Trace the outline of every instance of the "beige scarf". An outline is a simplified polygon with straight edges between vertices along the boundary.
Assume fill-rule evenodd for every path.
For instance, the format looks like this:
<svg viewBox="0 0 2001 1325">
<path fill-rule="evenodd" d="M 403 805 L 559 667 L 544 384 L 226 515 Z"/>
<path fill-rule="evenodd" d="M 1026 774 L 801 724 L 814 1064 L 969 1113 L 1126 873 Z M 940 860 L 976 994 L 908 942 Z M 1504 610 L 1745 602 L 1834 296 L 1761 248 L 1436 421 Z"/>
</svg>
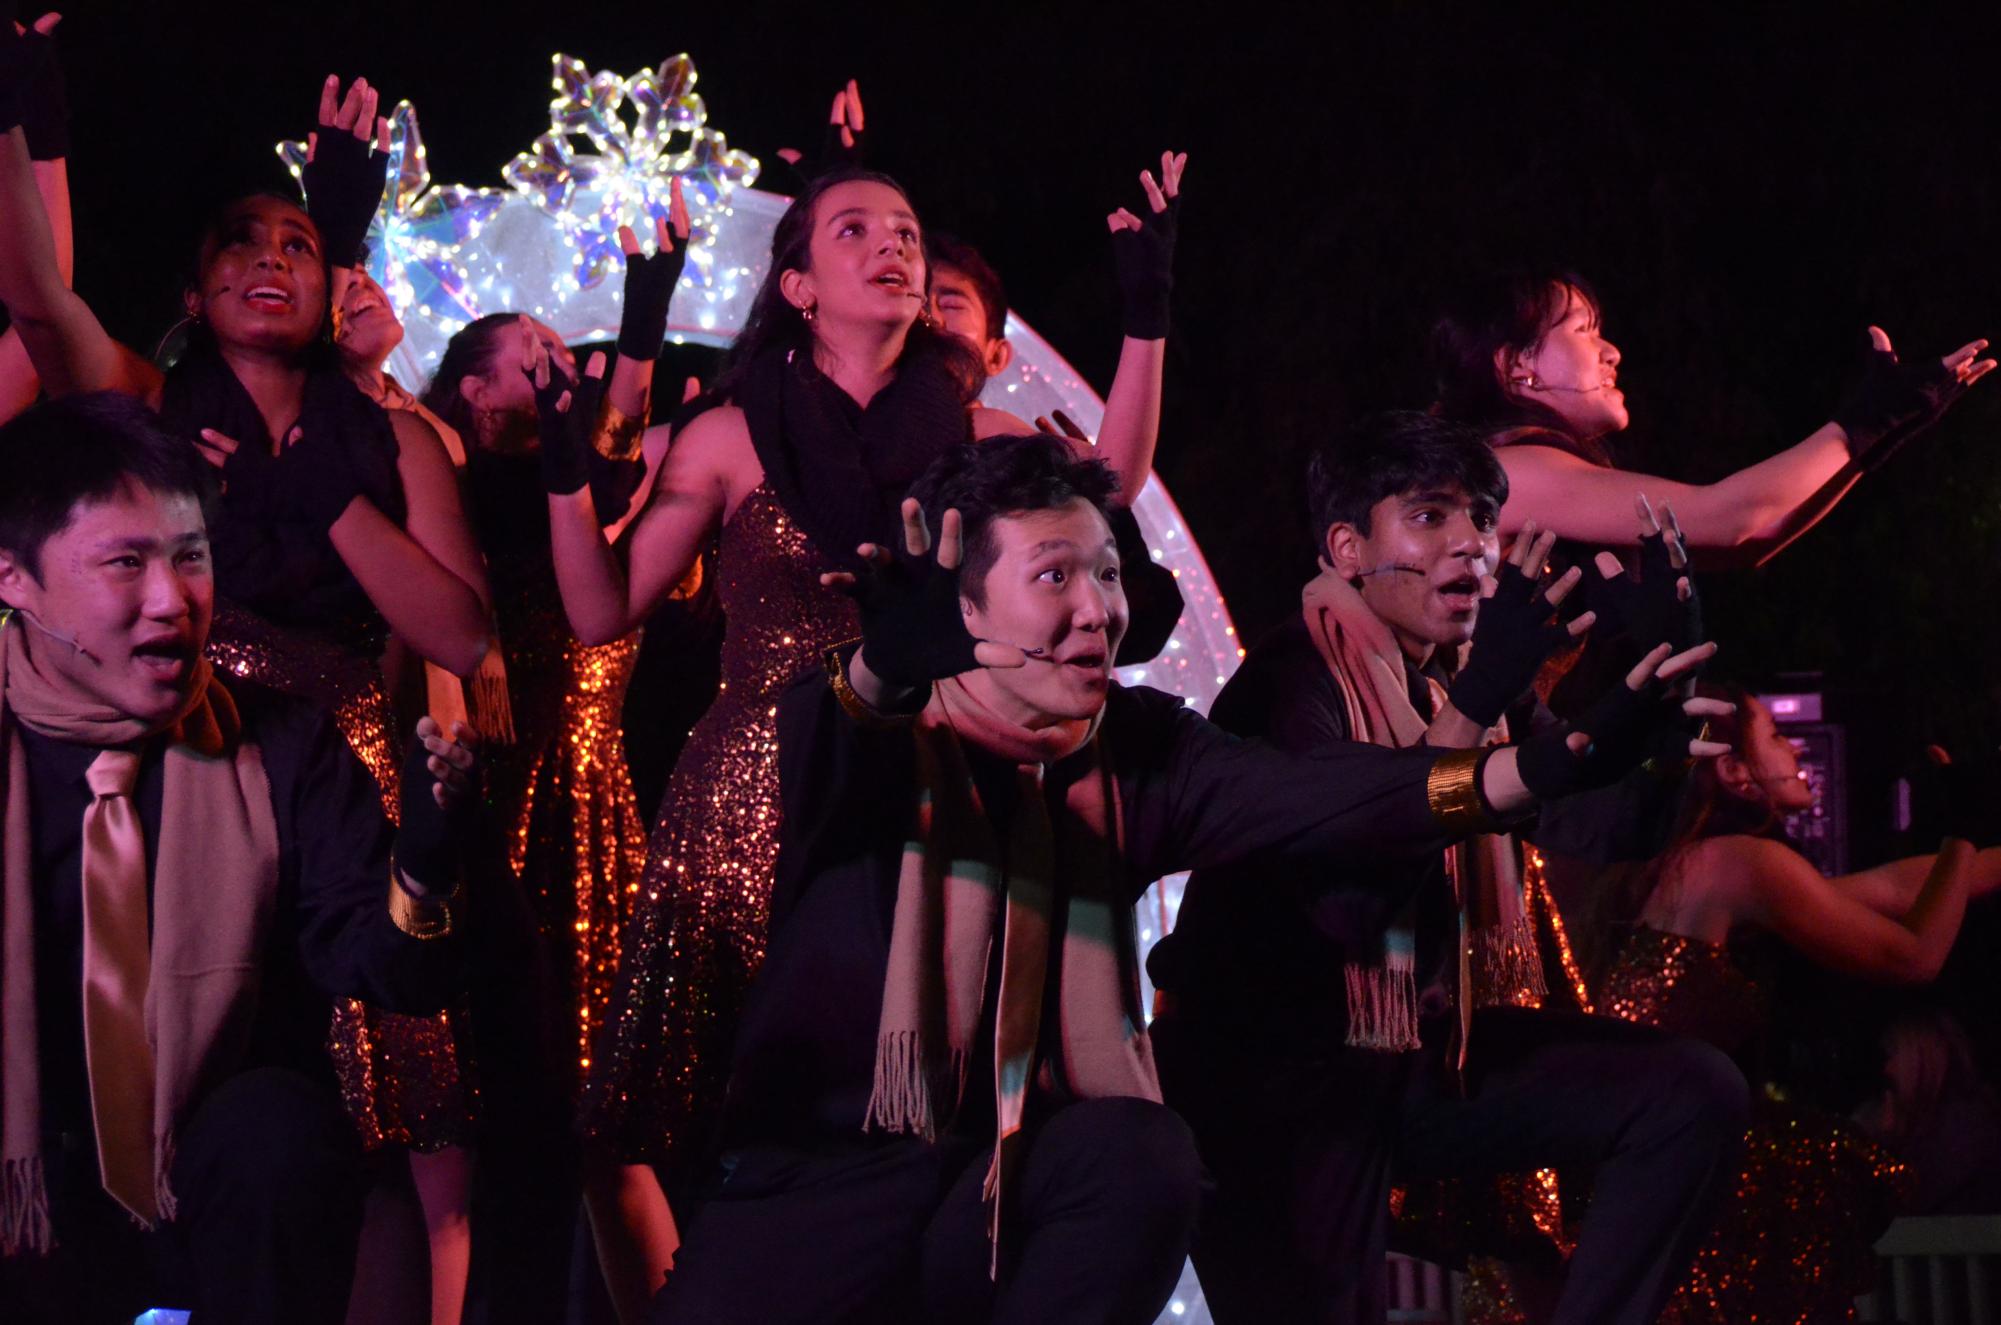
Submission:
<svg viewBox="0 0 2001 1325">
<path fill-rule="evenodd" d="M 1132 908 L 1119 872 L 1119 804 L 1115 780 L 1106 766 L 1094 719 L 1033 731 L 1001 719 L 954 679 L 940 683 L 915 729 L 919 802 L 916 829 L 903 854 L 880 1021 L 873 1089 L 864 1128 L 936 1138 L 959 1105 L 982 1014 L 991 952 L 997 937 L 1003 948 L 993 1051 L 998 1136 L 984 1189 L 997 1268 L 1003 1184 L 1014 1168 L 1050 961 L 1058 962 L 1058 1043 L 1047 1048 L 1044 1079 L 1053 1065 L 1080 1098 L 1135 1096 L 1159 1102 L 1161 1095 L 1141 1007 Z M 966 744 L 1016 764 L 1019 793 L 1003 853 L 966 761 Z M 1088 747 L 1090 766 L 1053 806 L 1045 795 L 1045 767 Z"/>
<path fill-rule="evenodd" d="M 1481 835 L 1447 849 L 1445 863 L 1459 911 L 1458 980 L 1461 1057 L 1473 1008 L 1544 996 L 1543 978 L 1512 839 L 1503 835 Z M 1393 748 L 1422 745 L 1428 724 L 1412 704 L 1406 683 L 1404 656 L 1392 633 L 1354 587 L 1323 564 L 1323 570 L 1302 592 L 1304 615 L 1313 642 L 1343 691 L 1350 739 Z M 1375 963 L 1350 962 L 1346 967 L 1349 1046 L 1399 1052 L 1419 1048 L 1413 915 L 1407 911 L 1385 934 L 1383 956 Z M 1434 712 L 1446 702 L 1442 686 L 1430 681 Z M 1487 733 L 1490 742 L 1506 740 L 1504 724 Z"/>
<path fill-rule="evenodd" d="M 15 724 L 56 739 L 94 747 L 121 746 L 159 736 L 168 742 L 152 907 L 151 972 L 143 1013 L 154 1062 L 154 1169 L 160 1215 L 171 1220 L 176 1207 L 168 1181 L 176 1132 L 192 1103 L 236 1069 L 249 1038 L 265 944 L 278 894 L 278 843 L 270 789 L 257 747 L 241 739 L 240 717 L 228 692 L 201 661 L 187 708 L 167 723 L 146 725 L 73 690 L 58 674 L 37 667 L 25 622 L 10 616 L 0 623 L 0 801 L 5 815 L 0 870 L 0 1176 L 0 1255 L 46 1254 L 56 1243 L 49 1219 L 41 1141 L 27 757 Z"/>
</svg>

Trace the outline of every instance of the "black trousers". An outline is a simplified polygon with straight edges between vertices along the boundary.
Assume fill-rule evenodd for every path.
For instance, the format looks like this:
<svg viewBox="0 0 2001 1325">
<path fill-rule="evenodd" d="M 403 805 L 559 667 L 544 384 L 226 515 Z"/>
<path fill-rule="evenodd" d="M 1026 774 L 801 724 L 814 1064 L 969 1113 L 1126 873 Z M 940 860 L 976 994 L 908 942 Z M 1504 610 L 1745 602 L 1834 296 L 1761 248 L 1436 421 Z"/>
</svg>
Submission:
<svg viewBox="0 0 2001 1325">
<path fill-rule="evenodd" d="M 932 1321 L 961 1325 L 1150 1325 L 1168 1300 L 1184 1263 L 1196 1210 L 1200 1172 L 1192 1137 L 1183 1121 L 1164 1106 L 1140 1099 L 1106 1099 L 1062 1106 L 1032 1128 L 1012 1191 L 999 1283 L 993 1282 L 982 1190 L 992 1150 L 976 1142 L 899 1140 L 836 1156 L 738 1152 L 722 1189 L 700 1210 L 653 1311 L 657 1325 L 690 1325 Z"/>
<path fill-rule="evenodd" d="M 1556 1325 L 1646 1325 L 1655 1320 L 1708 1228 L 1710 1213 L 1736 1173 L 1749 1113 L 1749 1089 L 1735 1064 L 1715 1049 L 1619 1021 L 1567 1013 L 1496 1009 L 1475 1015 L 1463 1098 L 1434 1053 L 1387 1055 L 1341 1049 L 1316 1062 L 1227 1068 L 1216 1039 L 1188 1023 L 1156 1022 L 1154 1041 L 1169 1101 L 1189 1118 L 1219 1187 L 1192 1252 L 1205 1296 L 1218 1325 L 1285 1322 L 1374 1325 L 1385 1320 L 1389 1190 L 1394 1177 L 1454 1177 L 1577 1165 L 1595 1170 L 1589 1208 L 1555 1316 Z"/>
<path fill-rule="evenodd" d="M 93 1146 L 71 1147 L 52 1164 L 51 1214 L 58 1246 L 51 1256 L 0 1261 L 0 1316 L 23 1325 L 125 1325 L 146 1307 L 194 1307 L 193 1325 L 259 1325 L 277 1321 L 337 1325 L 343 1320 L 353 1273 L 363 1191 L 359 1143 L 331 1086 L 283 1069 L 255 1069 L 228 1080 L 195 1110 L 178 1139 L 171 1180 L 179 1205 L 177 1219 L 151 1233 L 142 1232 L 102 1190 Z"/>
</svg>

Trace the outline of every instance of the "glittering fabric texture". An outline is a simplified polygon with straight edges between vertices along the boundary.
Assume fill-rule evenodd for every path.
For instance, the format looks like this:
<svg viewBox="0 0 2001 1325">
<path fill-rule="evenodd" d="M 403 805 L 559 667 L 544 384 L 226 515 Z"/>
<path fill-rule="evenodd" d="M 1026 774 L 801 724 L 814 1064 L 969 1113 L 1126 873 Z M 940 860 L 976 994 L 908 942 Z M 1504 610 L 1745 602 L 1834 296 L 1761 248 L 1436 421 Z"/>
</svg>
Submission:
<svg viewBox="0 0 2001 1325">
<path fill-rule="evenodd" d="M 1756 1099 L 1744 1168 L 1690 1274 L 1661 1318 L 1668 1323 L 1727 1325 L 1853 1320 L 1854 1297 L 1875 1287 L 1875 1260 L 1870 1247 L 1889 1222 L 1909 1180 L 1905 1166 L 1843 1120 L 1789 1103 L 1770 1087 Z M 1723 947 L 1643 927 L 1635 929 L 1606 977 L 1601 1010 L 1680 1035 L 1698 1036 L 1728 1051 L 1746 1044 L 1764 1029 L 1765 999 Z"/>
<path fill-rule="evenodd" d="M 512 746 L 490 748 L 487 784 L 492 815 L 507 835 L 507 858 L 530 898 L 543 937 L 556 962 L 563 1019 L 568 1023 L 577 1085 L 590 1066 L 590 1050 L 610 1000 L 626 917 L 639 890 L 645 862 L 646 830 L 627 770 L 619 715 L 638 648 L 637 635 L 597 647 L 582 645 L 570 634 L 551 580 L 545 594 L 522 593 L 497 605 L 517 736 Z"/>
<path fill-rule="evenodd" d="M 476 1095 L 460 1044 L 464 1016 L 448 1012 L 420 1018 L 390 1013 L 350 999 L 335 1003 L 329 1045 L 348 1112 L 368 1149 L 392 1143 L 428 1151 L 468 1140 Z M 242 608 L 218 600 L 207 653 L 218 671 L 316 702 L 329 710 L 344 738 L 376 780 L 391 820 L 397 814 L 398 742 L 376 662 L 311 632 L 278 626 Z"/>
<path fill-rule="evenodd" d="M 778 848 L 777 701 L 785 686 L 801 671 L 816 666 L 822 651 L 859 632 L 852 603 L 817 583 L 826 561 L 762 484 L 747 497 L 722 531 L 715 568 L 727 621 L 719 697 L 694 728 L 680 756 L 649 845 L 646 873 L 630 925 L 612 1011 L 593 1062 L 585 1099 L 584 1128 L 627 1162 L 668 1160 L 680 1144 L 706 1145 L 722 1098 L 734 1033 L 747 985 L 764 957 L 770 892 Z"/>
</svg>

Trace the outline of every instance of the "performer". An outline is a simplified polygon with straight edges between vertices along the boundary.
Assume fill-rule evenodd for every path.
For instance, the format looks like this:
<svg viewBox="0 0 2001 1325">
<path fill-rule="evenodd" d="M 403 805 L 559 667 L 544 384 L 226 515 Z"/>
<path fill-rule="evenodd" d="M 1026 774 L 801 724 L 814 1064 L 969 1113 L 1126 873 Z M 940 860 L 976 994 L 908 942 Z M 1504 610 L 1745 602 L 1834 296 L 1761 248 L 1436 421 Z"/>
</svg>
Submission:
<svg viewBox="0 0 2001 1325">
<path fill-rule="evenodd" d="M 1603 334 L 1601 304 L 1587 283 L 1571 272 L 1539 271 L 1509 273 L 1464 290 L 1434 326 L 1431 354 L 1441 412 L 1487 431 L 1510 476 L 1510 497 L 1501 515 L 1501 533 L 1509 538 L 1529 519 L 1569 541 L 1596 547 L 1624 542 L 1636 493 L 1676 511 L 1689 544 L 1710 565 L 1763 564 L 1820 520 L 1864 474 L 1881 466 L 1907 441 L 1934 424 L 1961 394 L 1996 366 L 1979 355 L 1990 342 L 1978 339 L 1941 358 L 1902 363 L 1881 328 L 1869 327 L 1870 350 L 1861 376 L 1824 426 L 1785 451 L 1713 483 L 1694 485 L 1616 469 L 1606 440 L 1631 421 L 1618 380 L 1622 354 Z"/>
<path fill-rule="evenodd" d="M 1935 978 L 1955 940 L 1968 899 L 2001 889 L 2001 849 L 1973 850 L 2001 818 L 2001 802 L 1970 776 L 1955 776 L 1948 823 L 1939 851 L 1827 879 L 1780 833 L 1780 816 L 1812 808 L 1815 796 L 1792 746 L 1762 701 L 1735 689 L 1713 688 L 1736 708 L 1710 725 L 1731 753 L 1690 773 L 1671 847 L 1663 856 L 1627 873 L 1624 888 L 1606 900 L 1631 919 L 1598 991 L 1601 1013 L 1709 1041 L 1738 1060 L 1757 1082 L 1769 1079 L 1762 1051 L 1769 989 L 1751 955 L 1758 935 L 1769 936 L 1832 971 L 1882 983 L 1922 983 Z M 1728 1202 L 1664 1317 L 1674 1323 L 1853 1319 L 1855 1296 L 1875 1290 L 1873 1245 L 1902 1201 L 1903 1165 L 1850 1123 L 1762 1090 L 1756 1095 L 1745 1163 Z"/>
<path fill-rule="evenodd" d="M 726 620 L 722 691 L 684 747 L 650 844 L 648 869 L 607 1030 L 594 1056 L 585 1109 L 586 1134 L 628 1165 L 624 1225 L 663 1226 L 666 1212 L 645 1164 L 709 1145 L 743 989 L 762 958 L 776 837 L 775 700 L 787 679 L 853 630 L 853 608 L 817 585 L 816 572 L 846 549 L 894 528 L 895 499 L 937 454 L 968 438 L 1025 428 L 1020 419 L 976 405 L 981 370 L 968 347 L 919 320 L 929 283 L 921 227 L 903 190 L 886 176 L 845 170 L 820 177 L 789 208 L 774 232 L 771 267 L 713 394 L 718 403 L 678 431 L 621 560 L 608 548 L 590 502 L 575 493 L 551 495 L 550 518 L 557 575 L 573 630 L 587 644 L 609 641 L 634 629 L 683 578 L 711 538 L 717 539 L 715 573 Z M 649 1237 L 643 1279 L 618 1295 L 623 1319 L 633 1320 L 666 1267 L 658 1239 Z"/>
<path fill-rule="evenodd" d="M 1343 851 L 1420 852 L 1527 811 L 1536 798 L 1614 775 L 1675 712 L 1660 684 L 1707 654 L 1655 655 L 1595 710 L 1587 735 L 1554 730 L 1502 751 L 1377 750 L 1346 744 L 1296 758 L 1227 736 L 1160 692 L 1114 684 L 1111 663 L 1125 624 L 1104 464 L 1077 458 L 1063 438 L 1035 434 L 962 447 L 937 463 L 903 505 L 905 556 L 865 543 L 861 576 L 828 575 L 857 593 L 864 636 L 793 687 L 780 704 L 784 842 L 774 891 L 771 945 L 737 1041 L 723 1161 L 654 1313 L 658 1322 L 871 1320 L 1152 1321 L 1177 1278 L 1195 1213 L 1199 1165 L 1185 1125 L 1161 1104 L 1140 998 L 1132 904 L 1160 873 L 1268 853 L 1321 860 Z"/>
<path fill-rule="evenodd" d="M 360 79 L 342 95 L 336 78 L 320 89 L 319 124 L 304 179 L 319 219 L 272 195 L 252 195 L 226 204 L 205 228 L 184 300 L 191 324 L 185 352 L 167 375 L 110 338 L 89 308 L 60 282 L 39 209 L 22 207 L 30 182 L 18 136 L 0 145 L 0 292 L 51 395 L 103 388 L 121 390 L 159 407 L 168 425 L 197 443 L 224 475 L 224 495 L 213 532 L 220 605 L 208 647 L 219 667 L 326 706 L 381 788 L 385 809 L 395 812 L 398 763 L 379 659 L 392 632 L 416 654 L 459 676 L 472 673 L 487 649 L 485 581 L 448 458 L 437 435 L 411 411 L 383 412 L 349 383 L 326 341 L 332 269 L 354 264 L 384 186 L 383 163 L 369 145 L 387 129 L 374 113 L 379 95 Z M 474 1095 L 459 1060 L 466 1041 L 448 1013 L 414 1020 L 349 1002 L 337 1007 L 333 1036 L 350 1108 L 368 1145 L 408 1147 L 435 1227 L 433 1284 L 464 1280 L 463 1211 Z"/>
<path fill-rule="evenodd" d="M 427 718 L 411 748 L 394 846 L 374 785 L 321 711 L 233 677 L 226 686 L 203 655 L 213 604 L 201 460 L 128 396 L 102 392 L 43 404 L 0 431 L 0 598 L 14 611 L 0 626 L 0 726 L 6 807 L 0 1036 L 5 1203 L 0 1212 L 0 1293 L 12 1319 L 71 1323 L 121 1320 L 154 1303 L 149 1263 L 185 1256 L 201 1321 L 341 1321 L 352 1275 L 361 1196 L 360 1156 L 322 1049 L 330 995 L 418 1013 L 445 1005 L 462 977 L 456 934 L 472 736 L 462 724 L 446 739 Z"/>
<path fill-rule="evenodd" d="M 1190 1120 L 1219 1184 L 1218 1205 L 1194 1251 L 1207 1300 L 1218 1321 L 1382 1321 L 1386 1307 L 1385 1255 L 1392 1177 L 1475 1177 L 1577 1161 L 1597 1166 L 1596 1195 L 1555 1320 L 1649 1322 L 1673 1286 L 1735 1164 L 1746 1105 L 1742 1078 L 1725 1057 L 1702 1045 L 1631 1034 L 1579 1015 L 1535 1010 L 1544 986 L 1512 840 L 1490 835 L 1413 865 L 1363 853 L 1338 862 L 1260 857 L 1194 874 L 1173 935 L 1154 950 L 1149 969 L 1172 1005 L 1155 1024 L 1169 1101 Z M 1582 572 L 1576 567 L 1541 593 L 1535 577 L 1553 539 L 1526 524 L 1507 563 L 1497 565 L 1497 520 L 1509 480 L 1480 435 L 1427 414 L 1393 413 L 1369 418 L 1314 454 L 1306 477 L 1324 568 L 1303 592 L 1303 611 L 1252 650 L 1213 707 L 1219 726 L 1299 754 L 1346 749 L 1353 740 L 1394 747 L 1485 744 L 1530 688 L 1541 663 L 1573 633 L 1550 619 Z M 1675 582 L 1644 586 L 1675 602 Z"/>
</svg>

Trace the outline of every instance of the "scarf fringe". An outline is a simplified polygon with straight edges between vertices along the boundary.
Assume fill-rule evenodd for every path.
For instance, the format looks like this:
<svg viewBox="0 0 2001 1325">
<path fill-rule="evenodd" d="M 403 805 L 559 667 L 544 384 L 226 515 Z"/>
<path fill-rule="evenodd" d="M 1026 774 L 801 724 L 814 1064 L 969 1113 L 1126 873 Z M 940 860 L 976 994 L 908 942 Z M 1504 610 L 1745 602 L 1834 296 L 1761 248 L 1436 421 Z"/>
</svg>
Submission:
<svg viewBox="0 0 2001 1325">
<path fill-rule="evenodd" d="M 928 1142 L 937 1139 L 940 1113 L 936 1105 L 942 1075 L 953 1085 L 954 1105 L 963 1092 L 968 1060 L 965 1051 L 952 1050 L 942 1074 L 936 1064 L 926 1065 L 919 1032 L 899 1031 L 879 1034 L 871 1093 L 862 1130 L 918 1135 Z"/>
<path fill-rule="evenodd" d="M 1385 1052 L 1418 1050 L 1417 994 L 1413 964 L 1408 956 L 1397 955 L 1374 967 L 1350 962 L 1344 966 L 1347 994 L 1347 1046 Z"/>
<path fill-rule="evenodd" d="M 1524 910 L 1511 923 L 1481 929 L 1472 936 L 1473 984 L 1476 1006 L 1540 1007 L 1547 998 L 1547 987 L 1532 919 Z"/>
<path fill-rule="evenodd" d="M 0 1254 L 11 1256 L 27 1254 L 45 1256 L 53 1250 L 55 1243 L 48 1205 L 43 1158 L 37 1154 L 5 1160 L 0 1166 L 0 1184 L 4 1184 L 4 1195 L 0 1197 Z"/>
</svg>

